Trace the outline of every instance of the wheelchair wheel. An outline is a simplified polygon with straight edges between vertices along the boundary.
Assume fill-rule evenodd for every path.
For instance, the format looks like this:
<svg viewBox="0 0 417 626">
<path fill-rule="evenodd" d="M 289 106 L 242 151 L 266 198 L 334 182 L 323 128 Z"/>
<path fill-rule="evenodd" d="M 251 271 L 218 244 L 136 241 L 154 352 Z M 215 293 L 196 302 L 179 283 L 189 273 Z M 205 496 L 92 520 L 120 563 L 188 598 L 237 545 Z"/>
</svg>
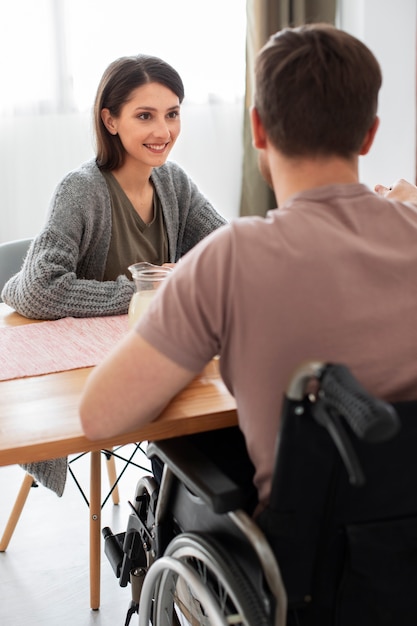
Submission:
<svg viewBox="0 0 417 626">
<path fill-rule="evenodd" d="M 139 625 L 168 626 L 227 626 L 231 624 L 239 626 L 272 626 L 265 607 L 252 585 L 241 569 L 231 560 L 227 562 L 223 556 L 225 549 L 212 539 L 208 540 L 195 533 L 184 533 L 173 539 L 169 545 L 163 557 L 155 561 L 145 577 L 139 610 Z"/>
</svg>

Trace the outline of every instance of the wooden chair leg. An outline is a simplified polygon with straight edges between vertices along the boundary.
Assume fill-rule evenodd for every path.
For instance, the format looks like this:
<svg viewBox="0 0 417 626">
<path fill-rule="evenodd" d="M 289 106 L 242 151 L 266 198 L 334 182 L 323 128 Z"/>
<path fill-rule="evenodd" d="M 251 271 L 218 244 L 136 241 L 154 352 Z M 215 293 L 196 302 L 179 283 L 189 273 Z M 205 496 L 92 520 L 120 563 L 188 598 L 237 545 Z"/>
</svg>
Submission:
<svg viewBox="0 0 417 626">
<path fill-rule="evenodd" d="M 91 453 L 90 457 L 90 503 L 89 507 L 90 517 L 90 605 L 93 610 L 99 609 L 100 603 L 100 576 L 101 554 L 101 451 L 96 451 Z"/>
<path fill-rule="evenodd" d="M 108 458 L 106 455 L 106 463 L 109 481 L 110 487 L 111 489 L 117 480 L 117 474 L 116 470 L 115 457 L 111 454 Z M 118 486 L 116 485 L 112 492 L 112 498 L 114 505 L 118 505 L 120 500 Z"/>
<path fill-rule="evenodd" d="M 28 473 L 26 473 L 7 523 L 2 537 L 0 541 L 0 552 L 6 551 L 9 543 L 19 519 L 22 511 L 30 490 L 35 481 L 33 477 Z"/>
</svg>

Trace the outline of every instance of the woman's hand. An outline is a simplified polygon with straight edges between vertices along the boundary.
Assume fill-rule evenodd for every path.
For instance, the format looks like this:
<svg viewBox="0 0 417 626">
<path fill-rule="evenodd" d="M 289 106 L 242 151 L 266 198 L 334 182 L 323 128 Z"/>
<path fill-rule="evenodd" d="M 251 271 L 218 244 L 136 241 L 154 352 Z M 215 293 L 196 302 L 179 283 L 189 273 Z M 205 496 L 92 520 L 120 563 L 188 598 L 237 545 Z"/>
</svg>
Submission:
<svg viewBox="0 0 417 626">
<path fill-rule="evenodd" d="M 414 185 L 403 179 L 399 179 L 390 187 L 386 187 L 380 184 L 375 185 L 375 192 L 379 195 L 391 200 L 397 200 L 399 201 L 417 203 L 417 187 Z"/>
</svg>

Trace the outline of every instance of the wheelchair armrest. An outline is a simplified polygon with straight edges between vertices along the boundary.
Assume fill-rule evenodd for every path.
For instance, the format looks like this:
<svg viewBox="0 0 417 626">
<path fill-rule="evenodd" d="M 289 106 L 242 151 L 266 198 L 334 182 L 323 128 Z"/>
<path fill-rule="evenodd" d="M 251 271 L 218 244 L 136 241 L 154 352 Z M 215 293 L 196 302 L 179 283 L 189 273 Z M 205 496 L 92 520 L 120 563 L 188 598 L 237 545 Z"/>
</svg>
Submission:
<svg viewBox="0 0 417 626">
<path fill-rule="evenodd" d="M 194 445 L 185 436 L 149 443 L 147 453 L 149 457 L 157 456 L 162 462 L 166 464 L 177 478 L 194 494 L 199 497 L 217 514 L 223 514 L 233 510 L 243 508 L 248 499 L 248 495 L 243 488 L 234 482 L 211 460 Z"/>
</svg>

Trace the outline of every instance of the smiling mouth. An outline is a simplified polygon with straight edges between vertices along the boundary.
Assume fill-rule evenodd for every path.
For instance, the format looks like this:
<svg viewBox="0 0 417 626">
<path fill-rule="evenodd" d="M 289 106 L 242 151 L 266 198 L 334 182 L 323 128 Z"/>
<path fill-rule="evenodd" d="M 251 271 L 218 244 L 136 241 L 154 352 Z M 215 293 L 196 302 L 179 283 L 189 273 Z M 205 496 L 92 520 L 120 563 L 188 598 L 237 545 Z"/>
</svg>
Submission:
<svg viewBox="0 0 417 626">
<path fill-rule="evenodd" d="M 147 148 L 153 152 L 157 153 L 161 153 L 164 152 L 164 151 L 168 145 L 168 143 L 163 143 L 165 144 L 144 144 L 146 148 Z"/>
</svg>

